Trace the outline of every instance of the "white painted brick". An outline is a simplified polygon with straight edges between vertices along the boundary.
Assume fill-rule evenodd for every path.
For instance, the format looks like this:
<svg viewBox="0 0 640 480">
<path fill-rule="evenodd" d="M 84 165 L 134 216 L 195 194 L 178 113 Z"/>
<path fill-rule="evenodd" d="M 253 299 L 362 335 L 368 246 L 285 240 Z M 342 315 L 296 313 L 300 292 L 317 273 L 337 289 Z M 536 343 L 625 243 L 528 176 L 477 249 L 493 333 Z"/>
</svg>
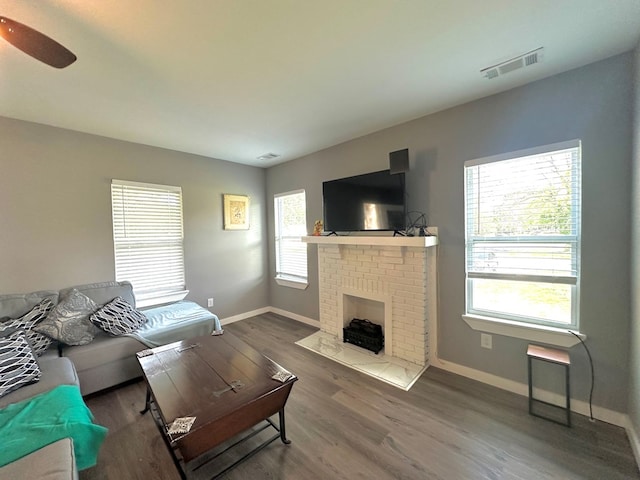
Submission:
<svg viewBox="0 0 640 480">
<path fill-rule="evenodd" d="M 370 269 L 371 273 L 376 274 L 381 274 L 384 268 L 385 267 L 381 266 L 378 262 L 370 262 L 368 263 L 363 263 L 362 266 Z"/>
<path fill-rule="evenodd" d="M 392 296 L 393 345 L 394 356 L 423 365 L 427 357 L 426 312 L 426 301 L 427 275 L 433 273 L 432 261 L 427 263 L 425 249 L 412 247 L 402 248 L 390 247 L 341 245 L 343 246 L 321 246 L 318 250 L 318 258 L 321 329 L 335 336 L 342 327 L 342 314 L 337 308 L 341 287 L 353 290 Z"/>
<path fill-rule="evenodd" d="M 403 264 L 403 258 L 401 257 L 386 257 L 382 256 L 378 258 L 378 263 L 383 264 Z"/>
<path fill-rule="evenodd" d="M 405 298 L 403 301 L 403 305 L 407 306 L 420 307 L 424 307 L 424 301 L 422 298 L 416 297 L 414 294 L 413 296 Z"/>
<path fill-rule="evenodd" d="M 385 271 L 385 275 L 389 278 L 393 279 L 398 278 L 403 278 L 403 272 L 401 271 L 395 270 L 392 268 L 390 269 L 386 269 Z"/>
<path fill-rule="evenodd" d="M 404 343 L 402 347 L 402 350 L 406 353 L 414 352 L 416 351 L 414 346 L 408 343 Z"/>
<path fill-rule="evenodd" d="M 415 293 L 404 290 L 404 286 L 401 287 L 403 288 L 390 288 L 389 290 L 392 296 L 397 297 L 398 297 L 398 302 L 403 302 L 408 299 L 412 299 L 416 297 Z"/>
</svg>

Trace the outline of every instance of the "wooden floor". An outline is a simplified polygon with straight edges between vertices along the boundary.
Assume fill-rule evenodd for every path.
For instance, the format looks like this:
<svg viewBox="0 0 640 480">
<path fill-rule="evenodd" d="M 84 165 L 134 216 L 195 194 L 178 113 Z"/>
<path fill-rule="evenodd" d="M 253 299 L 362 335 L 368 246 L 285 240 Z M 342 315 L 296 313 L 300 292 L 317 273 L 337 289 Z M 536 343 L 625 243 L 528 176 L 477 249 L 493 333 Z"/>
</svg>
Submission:
<svg viewBox="0 0 640 480">
<path fill-rule="evenodd" d="M 430 367 L 408 393 L 359 373 L 298 346 L 294 342 L 313 333 L 314 328 L 274 314 L 265 314 L 224 327 L 298 376 L 286 408 L 287 435 L 293 442 L 287 446 L 277 441 L 227 474 L 226 479 L 346 479 L 536 479 L 640 479 L 629 442 L 623 429 L 574 414 L 571 429 L 528 415 L 526 398 Z M 87 403 L 95 416 L 96 422 L 109 428 L 109 433 L 100 453 L 98 465 L 80 473 L 80 480 L 180 479 L 150 416 L 137 413 L 143 407 L 145 390 L 141 381 L 88 397 Z"/>
</svg>

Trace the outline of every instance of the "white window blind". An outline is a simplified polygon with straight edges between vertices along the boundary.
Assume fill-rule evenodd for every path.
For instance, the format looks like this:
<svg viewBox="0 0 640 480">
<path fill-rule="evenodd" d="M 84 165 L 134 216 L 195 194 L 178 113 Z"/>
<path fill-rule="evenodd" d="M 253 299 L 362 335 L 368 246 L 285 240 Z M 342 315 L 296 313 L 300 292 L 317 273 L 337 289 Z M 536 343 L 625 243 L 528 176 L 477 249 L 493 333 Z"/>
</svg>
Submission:
<svg viewBox="0 0 640 480">
<path fill-rule="evenodd" d="M 132 284 L 137 301 L 164 296 L 183 291 L 185 286 L 183 235 L 182 191 L 180 187 L 139 183 L 117 180 L 112 180 L 111 188 L 116 277 L 118 281 L 129 280 Z"/>
<path fill-rule="evenodd" d="M 302 242 L 301 237 L 306 235 L 306 201 L 305 192 L 303 190 L 274 195 L 276 266 L 276 277 L 307 282 L 307 244 Z"/>
<path fill-rule="evenodd" d="M 573 141 L 502 156 L 465 162 L 467 312 L 505 319 L 552 325 L 577 326 L 580 259 L 581 181 L 580 143 Z"/>
</svg>

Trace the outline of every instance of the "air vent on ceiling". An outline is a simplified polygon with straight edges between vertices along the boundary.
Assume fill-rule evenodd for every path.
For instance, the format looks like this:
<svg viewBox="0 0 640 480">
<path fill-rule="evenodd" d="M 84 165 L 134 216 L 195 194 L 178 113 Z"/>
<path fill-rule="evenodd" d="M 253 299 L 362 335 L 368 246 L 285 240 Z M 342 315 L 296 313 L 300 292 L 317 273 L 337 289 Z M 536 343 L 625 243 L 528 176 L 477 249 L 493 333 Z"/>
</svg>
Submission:
<svg viewBox="0 0 640 480">
<path fill-rule="evenodd" d="M 273 153 L 270 152 L 257 157 L 257 160 L 261 161 L 265 161 L 274 159 L 279 157 L 280 155 Z"/>
<path fill-rule="evenodd" d="M 541 62 L 543 58 L 543 46 L 519 56 L 506 61 L 499 64 L 488 67 L 480 71 L 481 75 L 488 79 L 493 79 L 522 68 L 531 66 Z"/>
</svg>

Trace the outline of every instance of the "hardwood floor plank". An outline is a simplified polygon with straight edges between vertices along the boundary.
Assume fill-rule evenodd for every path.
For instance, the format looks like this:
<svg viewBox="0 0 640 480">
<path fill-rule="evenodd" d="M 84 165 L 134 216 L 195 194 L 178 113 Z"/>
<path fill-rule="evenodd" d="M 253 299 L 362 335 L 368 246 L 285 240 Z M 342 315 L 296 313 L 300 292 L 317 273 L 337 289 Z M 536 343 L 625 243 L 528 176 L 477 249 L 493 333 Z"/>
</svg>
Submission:
<svg viewBox="0 0 640 480">
<path fill-rule="evenodd" d="M 443 479 L 640 479 L 640 475 L 624 429 L 573 414 L 573 428 L 568 428 L 528 415 L 527 398 L 430 367 L 407 393 L 296 345 L 296 341 L 317 331 L 312 327 L 269 312 L 224 327 L 298 377 L 286 407 L 287 435 L 293 443 L 287 446 L 277 441 L 227 474 L 225 479 L 381 479 Z M 98 465 L 80 473 L 81 480 L 175 479 L 179 477 L 151 417 L 137 413 L 144 405 L 145 387 L 141 381 L 88 397 L 86 402 L 99 423 L 109 428 L 109 434 L 100 453 Z"/>
</svg>

